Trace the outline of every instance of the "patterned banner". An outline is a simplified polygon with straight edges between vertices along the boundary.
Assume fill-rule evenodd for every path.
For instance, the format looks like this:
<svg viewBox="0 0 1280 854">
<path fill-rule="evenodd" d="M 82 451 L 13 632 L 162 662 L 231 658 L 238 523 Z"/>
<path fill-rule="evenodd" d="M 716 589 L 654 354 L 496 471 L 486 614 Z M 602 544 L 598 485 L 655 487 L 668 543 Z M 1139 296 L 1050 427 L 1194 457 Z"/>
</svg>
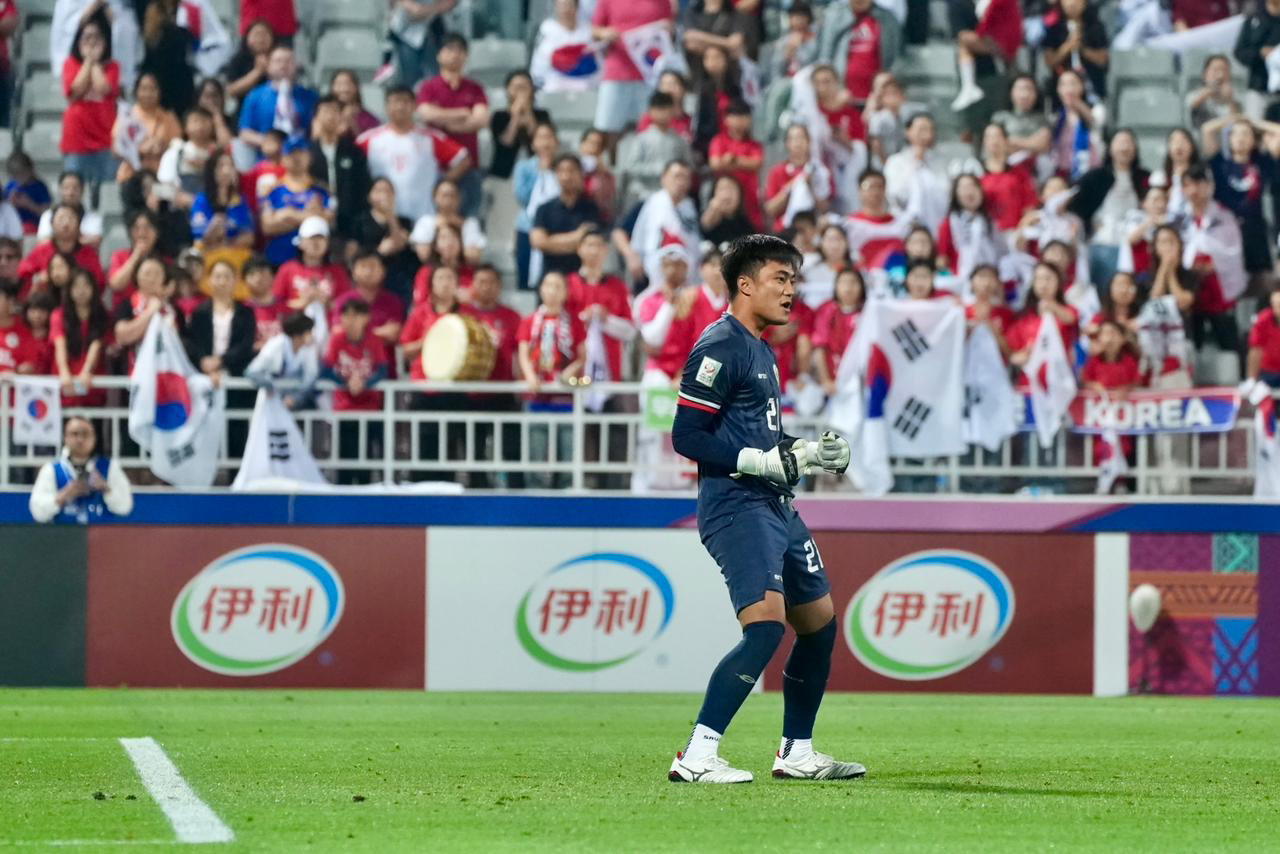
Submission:
<svg viewBox="0 0 1280 854">
<path fill-rule="evenodd" d="M 1182 390 L 1151 390 L 1133 391 L 1122 400 L 1110 400 L 1094 392 L 1079 393 L 1068 407 L 1069 429 L 1077 434 L 1098 435 L 1112 430 L 1118 435 L 1183 434 L 1188 433 L 1218 433 L 1230 431 L 1236 424 L 1240 405 L 1240 395 L 1236 389 L 1219 387 Z M 1034 430 L 1034 420 L 1029 402 L 1024 408 L 1023 431 Z"/>
</svg>

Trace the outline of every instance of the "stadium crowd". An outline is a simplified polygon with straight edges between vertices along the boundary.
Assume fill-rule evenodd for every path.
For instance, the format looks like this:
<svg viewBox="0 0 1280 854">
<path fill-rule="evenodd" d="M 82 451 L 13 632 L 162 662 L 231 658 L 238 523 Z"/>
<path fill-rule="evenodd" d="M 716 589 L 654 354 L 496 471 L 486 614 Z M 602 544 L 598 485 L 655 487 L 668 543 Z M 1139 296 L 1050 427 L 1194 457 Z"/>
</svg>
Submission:
<svg viewBox="0 0 1280 854">
<path fill-rule="evenodd" d="M 489 379 L 526 382 L 530 394 L 486 399 L 446 393 L 407 395 L 414 410 L 557 408 L 566 402 L 542 387 L 582 377 L 672 386 L 698 334 L 724 310 L 727 292 L 716 263 L 726 241 L 759 230 L 785 235 L 807 257 L 790 324 L 769 330 L 785 388 L 835 394 L 839 364 L 867 299 L 959 300 L 971 325 L 989 327 L 1015 376 L 1026 363 L 1043 314 L 1057 318 L 1083 387 L 1111 392 L 1235 382 L 1246 375 L 1280 383 L 1280 296 L 1271 296 L 1280 194 L 1280 104 L 1271 93 L 1280 28 L 1280 0 L 1237 5 L 1229 0 L 1005 0 L 770 2 L 759 0 L 556 0 L 534 32 L 530 60 L 490 88 L 469 76 L 470 41 L 450 28 L 458 0 L 395 0 L 370 15 L 385 24 L 385 66 L 375 74 L 338 69 L 319 78 L 291 0 L 241 0 L 237 14 L 217 25 L 228 40 L 222 67 L 209 70 L 209 0 L 56 0 L 49 21 L 51 71 L 63 97 L 60 175 L 38 174 L 36 150 L 11 152 L 0 225 L 0 371 L 59 376 L 65 406 L 101 406 L 109 400 L 94 378 L 130 371 L 131 355 L 157 313 L 178 328 L 194 365 L 211 376 L 330 378 L 339 388 L 329 404 L 337 411 L 381 409 L 380 380 L 425 377 L 423 338 L 442 317 L 457 312 L 484 325 L 497 356 Z M 1197 78 L 1173 115 L 1134 117 L 1112 51 L 1223 21 L 1239 11 L 1246 16 L 1233 48 L 1167 60 Z M 1174 296 L 1190 347 L 1152 359 L 1144 355 L 1136 321 L 1144 301 Z M 658 22 L 678 48 L 641 69 L 625 35 Z M 574 92 L 595 102 L 589 129 L 567 134 L 554 108 Z M 127 243 L 111 247 L 103 200 L 115 195 Z M 25 27 L 14 0 L 0 0 L 0 34 L 11 38 Z M 1 55 L 7 109 L 25 44 Z M 319 405 L 307 390 L 287 397 L 294 410 Z M 33 77 L 21 81 L 22 99 L 33 97 Z M 951 65 L 930 67 L 940 48 Z"/>
</svg>

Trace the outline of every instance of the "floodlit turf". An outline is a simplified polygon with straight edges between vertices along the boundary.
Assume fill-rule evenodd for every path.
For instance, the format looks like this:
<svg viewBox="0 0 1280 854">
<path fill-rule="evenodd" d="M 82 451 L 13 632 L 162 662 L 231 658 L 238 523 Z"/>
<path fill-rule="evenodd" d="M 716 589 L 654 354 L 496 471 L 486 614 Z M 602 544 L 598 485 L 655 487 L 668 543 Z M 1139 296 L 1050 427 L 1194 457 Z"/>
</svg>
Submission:
<svg viewBox="0 0 1280 854">
<path fill-rule="evenodd" d="M 828 783 L 777 782 L 767 777 L 782 710 L 778 694 L 752 697 L 726 739 L 723 754 L 758 774 L 755 784 L 725 787 L 670 784 L 665 776 L 673 752 L 680 747 L 699 699 L 688 695 L 430 695 L 421 693 L 0 690 L 0 848 L 60 840 L 153 841 L 161 851 L 174 834 L 115 738 L 150 735 L 161 744 L 193 788 L 236 833 L 235 847 L 255 851 L 663 850 L 751 852 L 766 850 L 963 850 L 1264 851 L 1280 846 L 1280 702 L 1265 700 L 849 695 L 828 696 L 817 732 L 819 747 L 869 766 L 866 780 Z"/>
</svg>

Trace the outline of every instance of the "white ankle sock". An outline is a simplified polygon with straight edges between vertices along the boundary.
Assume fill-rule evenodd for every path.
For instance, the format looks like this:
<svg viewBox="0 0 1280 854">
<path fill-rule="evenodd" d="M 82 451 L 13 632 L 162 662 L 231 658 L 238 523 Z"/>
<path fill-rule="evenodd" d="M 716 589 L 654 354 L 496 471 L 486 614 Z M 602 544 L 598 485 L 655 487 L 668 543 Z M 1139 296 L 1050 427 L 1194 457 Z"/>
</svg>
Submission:
<svg viewBox="0 0 1280 854">
<path fill-rule="evenodd" d="M 958 69 L 961 86 L 961 91 L 976 88 L 976 72 L 975 63 L 971 60 L 962 60 L 958 62 Z"/>
<path fill-rule="evenodd" d="M 805 757 L 813 752 L 812 739 L 789 739 L 783 736 L 779 750 L 779 755 L 787 759 L 794 761 Z"/>
<path fill-rule="evenodd" d="M 684 759 L 702 759 L 718 755 L 718 746 L 723 735 L 701 724 L 696 724 L 693 730 L 688 744 L 684 752 Z"/>
</svg>

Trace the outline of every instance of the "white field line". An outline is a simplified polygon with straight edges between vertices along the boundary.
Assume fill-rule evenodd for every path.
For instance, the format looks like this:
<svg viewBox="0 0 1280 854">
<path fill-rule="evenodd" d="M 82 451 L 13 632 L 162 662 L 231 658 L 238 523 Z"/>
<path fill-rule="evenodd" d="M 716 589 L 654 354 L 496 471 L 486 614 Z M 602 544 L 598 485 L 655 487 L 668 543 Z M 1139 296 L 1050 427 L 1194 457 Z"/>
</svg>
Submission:
<svg viewBox="0 0 1280 854">
<path fill-rule="evenodd" d="M 173 845 L 173 839 L 147 839 L 125 840 L 101 839 L 66 839 L 64 840 L 17 840 L 0 843 L 6 846 L 39 847 L 121 846 L 128 845 Z"/>
<path fill-rule="evenodd" d="M 159 744 L 151 737 L 118 739 L 132 761 L 145 788 L 166 815 L 175 832 L 178 842 L 192 844 L 231 842 L 234 838 L 233 832 L 191 788 Z"/>
<path fill-rule="evenodd" d="M 83 742 L 106 741 L 114 741 L 117 739 L 106 737 L 71 737 L 49 736 L 29 736 L 27 737 L 0 737 L 0 743 L 46 742 Z"/>
</svg>

